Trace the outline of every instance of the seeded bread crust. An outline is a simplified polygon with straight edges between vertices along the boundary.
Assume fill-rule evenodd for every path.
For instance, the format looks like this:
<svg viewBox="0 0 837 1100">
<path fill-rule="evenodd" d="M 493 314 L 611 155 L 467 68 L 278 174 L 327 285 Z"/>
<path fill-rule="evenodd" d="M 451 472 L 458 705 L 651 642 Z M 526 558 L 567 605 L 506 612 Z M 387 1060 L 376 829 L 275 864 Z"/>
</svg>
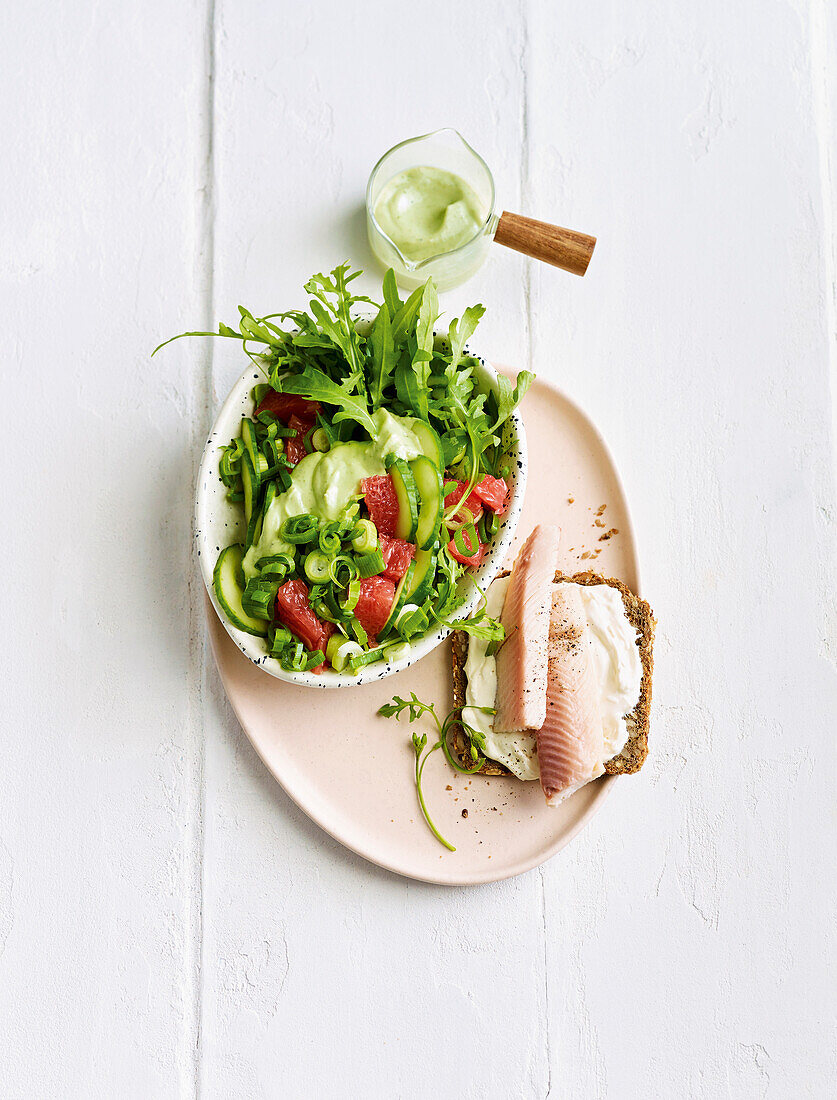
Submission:
<svg viewBox="0 0 837 1100">
<path fill-rule="evenodd" d="M 653 639 L 656 622 L 649 604 L 636 595 L 622 582 L 614 578 L 605 578 L 591 571 L 569 575 L 559 571 L 555 576 L 555 582 L 567 581 L 587 585 L 607 584 L 620 592 L 628 620 L 637 631 L 642 669 L 640 696 L 636 706 L 627 719 L 629 733 L 627 742 L 620 753 L 603 764 L 607 774 L 627 774 L 639 771 L 647 758 L 653 667 Z M 465 706 L 466 690 L 465 663 L 468 651 L 469 637 L 466 633 L 459 631 L 454 634 L 452 648 L 453 698 L 455 708 Z M 452 747 L 455 756 L 465 768 L 473 763 L 470 753 L 470 740 L 460 724 L 453 728 Z M 497 762 L 487 761 L 478 773 L 488 775 L 510 775 L 509 770 Z M 510 571 L 502 571 L 497 577 L 506 577 Z"/>
</svg>

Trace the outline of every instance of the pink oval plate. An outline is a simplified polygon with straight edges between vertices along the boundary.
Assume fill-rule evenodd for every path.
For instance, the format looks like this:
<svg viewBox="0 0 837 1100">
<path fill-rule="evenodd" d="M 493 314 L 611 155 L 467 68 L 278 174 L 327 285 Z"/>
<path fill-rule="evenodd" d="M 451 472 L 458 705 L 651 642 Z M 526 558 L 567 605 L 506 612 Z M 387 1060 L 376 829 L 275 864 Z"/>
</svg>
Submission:
<svg viewBox="0 0 837 1100">
<path fill-rule="evenodd" d="M 427 805 L 441 833 L 457 848 L 450 853 L 437 842 L 423 821 L 414 786 L 415 758 L 410 739 L 412 729 L 426 730 L 429 744 L 437 740 L 430 723 L 378 718 L 377 709 L 395 694 L 405 697 L 412 691 L 444 717 L 451 705 L 450 642 L 446 642 L 417 664 L 382 681 L 335 692 L 316 691 L 274 679 L 253 665 L 231 641 L 207 599 L 210 639 L 221 679 L 235 714 L 268 769 L 300 808 L 332 836 L 364 858 L 401 875 L 438 884 L 478 884 L 511 877 L 539 865 L 566 845 L 600 806 L 616 777 L 601 777 L 555 809 L 546 806 L 539 783 L 455 773 L 438 751 L 424 770 L 423 789 Z M 638 564 L 632 528 L 621 482 L 605 443 L 587 417 L 564 394 L 545 382 L 535 381 L 522 406 L 529 447 L 529 482 L 511 561 L 520 542 L 537 523 L 555 523 L 562 529 L 560 567 L 567 573 L 589 568 L 619 578 L 638 593 Z"/>
</svg>

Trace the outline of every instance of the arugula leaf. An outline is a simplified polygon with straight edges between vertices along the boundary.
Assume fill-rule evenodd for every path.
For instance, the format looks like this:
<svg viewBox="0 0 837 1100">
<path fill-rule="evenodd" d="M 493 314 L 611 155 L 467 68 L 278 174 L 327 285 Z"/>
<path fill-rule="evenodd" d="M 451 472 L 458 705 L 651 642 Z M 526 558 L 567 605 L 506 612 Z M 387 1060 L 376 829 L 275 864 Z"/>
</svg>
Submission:
<svg viewBox="0 0 837 1100">
<path fill-rule="evenodd" d="M 432 280 L 428 279 L 424 286 L 419 305 L 415 334 L 415 347 L 410 360 L 417 384 L 413 388 L 415 409 L 421 418 L 427 420 L 429 412 L 428 403 L 430 368 L 434 351 L 434 326 L 439 315 L 437 290 Z"/>
<path fill-rule="evenodd" d="M 398 309 L 392 317 L 392 324 L 393 338 L 396 348 L 404 344 L 409 330 L 414 325 L 424 291 L 424 285 L 416 288 L 408 298 Z"/>
<path fill-rule="evenodd" d="M 461 631 L 479 639 L 496 642 L 502 641 L 505 636 L 505 631 L 500 621 L 489 617 L 483 612 L 471 618 L 448 621 L 449 620 L 440 620 L 449 628 Z"/>
<path fill-rule="evenodd" d="M 462 358 L 464 346 L 471 337 L 485 312 L 485 307 L 479 304 L 466 308 L 461 320 L 457 319 L 452 320 L 449 327 L 449 338 L 451 351 L 450 360 L 446 374 L 453 375 Z"/>
<path fill-rule="evenodd" d="M 332 338 L 336 346 L 340 348 L 353 371 L 360 371 L 362 367 L 362 356 L 360 348 L 360 338 L 351 315 L 351 307 L 357 303 L 375 304 L 369 297 L 352 294 L 348 285 L 360 275 L 360 270 L 349 274 L 349 264 L 345 263 L 333 269 L 329 278 L 321 273 L 314 275 L 303 287 L 312 297 L 310 304 L 311 311 L 323 330 Z"/>
<path fill-rule="evenodd" d="M 371 359 L 368 367 L 370 400 L 373 410 L 377 410 L 382 404 L 384 392 L 395 368 L 395 351 L 389 310 L 386 305 L 382 305 L 373 324 L 369 339 L 369 346 L 371 350 Z"/>
<path fill-rule="evenodd" d="M 389 268 L 384 276 L 382 289 L 384 301 L 390 316 L 390 319 L 394 318 L 403 303 L 398 293 L 396 278 L 393 269 Z"/>
<path fill-rule="evenodd" d="M 240 315 L 239 329 L 245 340 L 255 340 L 271 347 L 280 347 L 281 345 L 274 333 L 265 325 L 261 323 L 244 307 L 240 305 L 238 307 Z"/>
<path fill-rule="evenodd" d="M 409 713 L 410 720 L 414 722 L 425 713 L 430 712 L 435 716 L 435 708 L 433 704 L 425 704 L 418 699 L 413 691 L 408 701 L 396 695 L 391 702 L 380 707 L 378 713 L 385 717 L 394 717 L 398 720 L 402 717 L 405 711 Z"/>
<path fill-rule="evenodd" d="M 439 309 L 438 296 L 435 285 L 432 280 L 428 279 L 424 286 L 419 308 L 416 329 L 416 353 L 413 357 L 413 362 L 429 363 L 433 360 L 434 344 L 434 325 L 439 316 Z M 429 377 L 429 368 L 425 368 L 427 377 Z"/>
<path fill-rule="evenodd" d="M 395 374 L 396 391 L 400 402 L 408 409 L 419 413 L 427 407 L 427 393 L 421 390 L 420 383 L 412 364 L 403 354 L 396 367 Z M 423 418 L 427 418 L 426 412 Z"/>
<path fill-rule="evenodd" d="M 505 637 L 505 631 L 501 623 L 487 615 L 487 599 L 486 592 L 477 585 L 475 585 L 481 596 L 481 603 L 477 610 L 468 618 L 450 621 L 441 619 L 448 628 L 460 630 L 474 637 L 491 642 L 501 642 Z"/>
<path fill-rule="evenodd" d="M 373 439 L 377 435 L 375 424 L 368 410 L 368 405 L 365 399 L 353 396 L 342 386 L 332 380 L 318 368 L 308 367 L 300 374 L 283 376 L 279 381 L 280 392 L 295 394 L 337 406 L 332 418 L 335 423 L 350 419 L 360 424 Z"/>
<path fill-rule="evenodd" d="M 517 376 L 515 385 L 513 387 L 511 380 L 502 375 L 498 375 L 498 393 L 497 397 L 498 415 L 496 420 L 492 426 L 491 431 L 494 432 L 506 422 L 514 409 L 524 397 L 535 378 L 535 374 L 527 370 L 521 370 Z"/>
</svg>

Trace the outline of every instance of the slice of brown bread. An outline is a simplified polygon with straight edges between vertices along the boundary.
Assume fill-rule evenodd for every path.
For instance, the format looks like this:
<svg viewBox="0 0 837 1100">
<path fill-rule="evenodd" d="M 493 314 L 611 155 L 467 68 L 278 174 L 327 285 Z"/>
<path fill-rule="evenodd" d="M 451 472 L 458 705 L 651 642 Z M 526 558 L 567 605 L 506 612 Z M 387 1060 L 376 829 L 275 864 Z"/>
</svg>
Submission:
<svg viewBox="0 0 837 1100">
<path fill-rule="evenodd" d="M 627 742 L 620 753 L 604 764 L 605 771 L 610 774 L 631 773 L 640 770 L 648 754 L 648 740 L 652 686 L 654 618 L 649 604 L 637 596 L 622 582 L 614 578 L 606 578 L 590 571 L 569 575 L 559 572 L 555 576 L 556 583 L 566 581 L 587 585 L 606 584 L 617 589 L 622 597 L 628 620 L 637 631 L 642 669 L 640 696 L 636 706 L 627 719 L 629 734 Z M 470 639 L 466 633 L 459 631 L 453 635 L 452 659 L 454 707 L 465 706 L 466 690 L 465 664 Z M 452 748 L 462 766 L 467 767 L 473 764 L 470 752 L 470 740 L 460 724 L 453 729 Z M 486 761 L 478 773 L 489 775 L 507 775 L 511 774 L 504 766 L 493 761 Z M 508 571 L 503 571 L 498 577 L 508 576 Z"/>
</svg>

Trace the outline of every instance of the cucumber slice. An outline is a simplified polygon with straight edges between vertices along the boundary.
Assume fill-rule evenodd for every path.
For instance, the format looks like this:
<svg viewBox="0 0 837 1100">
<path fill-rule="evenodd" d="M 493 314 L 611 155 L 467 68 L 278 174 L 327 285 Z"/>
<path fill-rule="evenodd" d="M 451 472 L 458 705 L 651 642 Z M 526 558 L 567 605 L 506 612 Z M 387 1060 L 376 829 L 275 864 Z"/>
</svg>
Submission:
<svg viewBox="0 0 837 1100">
<path fill-rule="evenodd" d="M 407 599 L 409 587 L 416 570 L 416 563 L 412 561 L 395 590 L 392 606 L 389 616 L 379 636 L 383 637 L 392 629 Z"/>
<path fill-rule="evenodd" d="M 437 433 L 430 424 L 423 420 L 415 419 L 410 422 L 409 427 L 417 437 L 423 453 L 429 459 L 440 469 L 445 469 L 444 453 L 441 441 Z"/>
<path fill-rule="evenodd" d="M 425 550 L 432 546 L 438 535 L 441 526 L 444 508 L 443 486 L 441 470 L 428 456 L 422 456 L 409 463 L 420 498 L 418 522 L 416 526 L 415 541 L 419 549 Z"/>
<path fill-rule="evenodd" d="M 214 588 L 218 602 L 232 624 L 239 629 L 256 636 L 264 637 L 267 633 L 268 623 L 252 616 L 245 612 L 242 603 L 243 590 L 240 579 L 244 548 L 239 544 L 235 544 L 221 551 L 217 560 L 213 575 Z"/>
<path fill-rule="evenodd" d="M 252 466 L 257 470 L 259 466 L 259 446 L 254 421 L 247 418 L 242 419 L 240 436 L 246 453 L 249 455 Z"/>
<path fill-rule="evenodd" d="M 249 453 L 245 451 L 242 456 L 241 467 L 242 486 L 244 496 L 243 500 L 245 520 L 247 525 L 247 546 L 251 545 L 252 537 L 255 532 L 256 521 L 259 517 L 259 491 L 260 485 L 259 476 L 250 459 Z"/>
<path fill-rule="evenodd" d="M 415 538 L 419 515 L 419 492 L 409 465 L 403 459 L 393 458 L 388 467 L 388 471 L 392 479 L 399 505 L 399 511 L 396 527 L 396 536 L 410 542 L 415 542 Z"/>
<path fill-rule="evenodd" d="M 413 564 L 414 568 L 406 596 L 412 603 L 422 604 L 430 593 L 435 575 L 436 557 L 432 550 L 418 550 Z"/>
</svg>

